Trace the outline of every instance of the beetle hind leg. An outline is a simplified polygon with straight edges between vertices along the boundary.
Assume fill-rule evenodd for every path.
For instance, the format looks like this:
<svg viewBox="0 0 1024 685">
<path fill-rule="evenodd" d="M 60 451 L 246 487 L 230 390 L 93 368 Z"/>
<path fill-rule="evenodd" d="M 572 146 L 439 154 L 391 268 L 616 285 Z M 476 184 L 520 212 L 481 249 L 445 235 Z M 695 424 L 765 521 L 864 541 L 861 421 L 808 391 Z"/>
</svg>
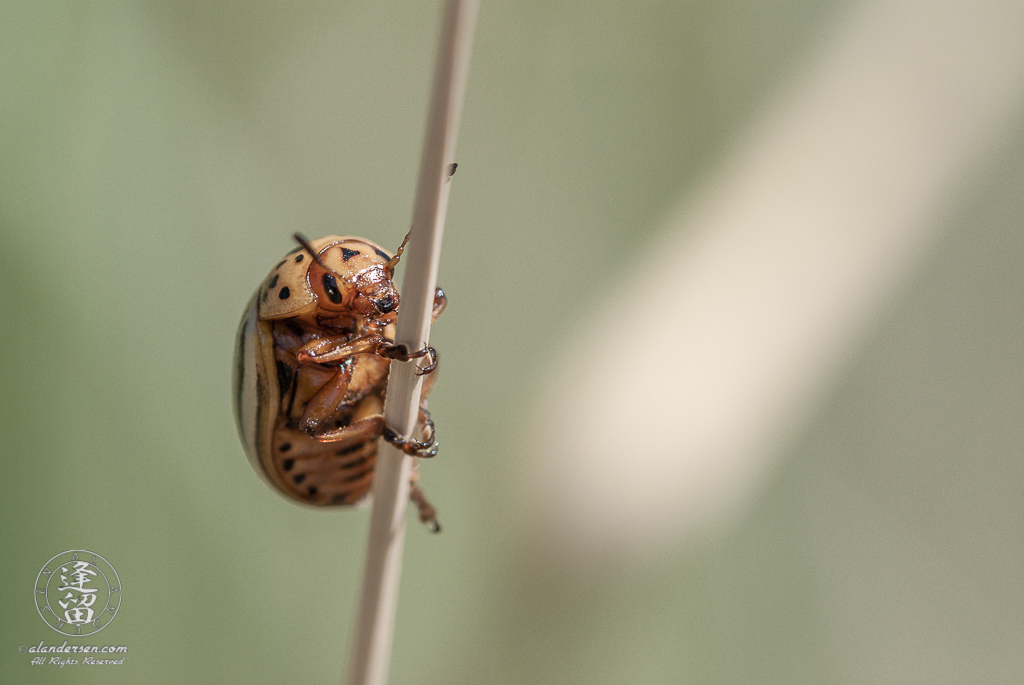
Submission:
<svg viewBox="0 0 1024 685">
<path fill-rule="evenodd" d="M 363 399 L 354 411 L 348 424 L 331 430 L 322 430 L 309 434 L 316 440 L 322 443 L 345 443 L 341 447 L 380 437 L 384 430 L 383 403 L 382 398 L 372 395 Z"/>
<path fill-rule="evenodd" d="M 317 441 L 326 443 L 341 442 L 353 442 L 361 440 L 372 439 L 380 436 L 383 429 L 383 415 L 375 415 L 357 421 L 337 429 L 313 433 L 310 435 Z"/>
<path fill-rule="evenodd" d="M 441 527 L 437 519 L 437 511 L 427 499 L 419 483 L 418 473 L 414 473 L 410 480 L 410 500 L 417 508 L 420 521 L 430 526 L 431 530 L 435 534 L 441 532 Z"/>
</svg>

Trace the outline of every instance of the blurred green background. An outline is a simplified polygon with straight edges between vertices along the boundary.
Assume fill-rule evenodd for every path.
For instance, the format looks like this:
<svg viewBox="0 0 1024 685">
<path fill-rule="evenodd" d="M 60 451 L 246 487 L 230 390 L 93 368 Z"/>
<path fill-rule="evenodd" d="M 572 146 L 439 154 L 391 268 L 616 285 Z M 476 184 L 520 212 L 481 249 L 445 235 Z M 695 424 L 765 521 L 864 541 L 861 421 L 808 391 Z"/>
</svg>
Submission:
<svg viewBox="0 0 1024 685">
<path fill-rule="evenodd" d="M 1023 530 L 1024 382 L 1024 111 L 1019 99 L 934 219 L 935 241 L 894 292 L 785 449 L 769 478 L 729 526 L 636 556 L 624 551 L 584 558 L 552 552 L 546 523 L 524 511 L 536 405 L 581 313 L 658 234 L 664 214 L 700 187 L 834 27 L 856 4 L 792 2 L 483 2 L 476 35 L 440 276 L 451 304 L 431 333 L 443 367 L 431 400 L 442 452 L 421 470 L 446 531 L 433 537 L 410 520 L 390 682 L 436 683 L 1017 682 L 1024 678 Z M 352 233 L 394 248 L 408 229 L 440 11 L 438 3 L 209 0 L 81 3 L 34 0 L 0 7 L 0 388 L 4 493 L 0 577 L 0 682 L 338 682 L 348 651 L 369 511 L 312 512 L 270 492 L 251 470 L 236 439 L 229 392 L 233 337 L 245 300 L 290 243 L 290 234 Z M 117 620 L 85 644 L 127 644 L 129 655 L 121 667 L 33 667 L 16 646 L 64 640 L 42 623 L 32 603 L 32 584 L 44 561 L 66 549 L 95 550 L 118 569 L 125 595 Z M 616 314 L 607 335 L 636 343 L 634 322 Z"/>
</svg>

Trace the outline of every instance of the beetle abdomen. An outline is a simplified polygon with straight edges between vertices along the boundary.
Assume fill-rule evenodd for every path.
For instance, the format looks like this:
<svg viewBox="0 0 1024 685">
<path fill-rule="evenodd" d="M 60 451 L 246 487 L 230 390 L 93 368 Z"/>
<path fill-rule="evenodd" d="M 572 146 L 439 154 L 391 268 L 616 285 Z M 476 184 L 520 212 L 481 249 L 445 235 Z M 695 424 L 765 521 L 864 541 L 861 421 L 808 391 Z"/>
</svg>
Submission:
<svg viewBox="0 0 1024 685">
<path fill-rule="evenodd" d="M 364 355 L 358 361 L 349 359 L 334 366 L 298 363 L 295 359 L 296 349 L 309 340 L 309 336 L 286 322 L 274 322 L 272 327 L 277 357 L 279 388 L 278 411 L 267 452 L 266 467 L 282 493 L 300 502 L 320 506 L 357 504 L 367 495 L 371 486 L 378 441 L 383 432 L 383 393 L 389 363 L 374 356 Z M 355 376 L 354 369 L 359 369 L 359 383 L 349 383 L 348 401 L 338 406 L 324 422 L 322 429 L 354 428 L 353 435 L 345 440 L 330 442 L 319 441 L 301 428 L 301 421 L 311 400 L 340 372 Z"/>
<path fill-rule="evenodd" d="M 368 494 L 372 483 L 378 440 L 374 438 L 347 445 L 319 442 L 302 431 L 280 424 L 275 431 L 272 453 L 272 463 L 278 482 L 283 483 L 282 492 L 295 500 L 309 504 L 321 506 L 358 504 Z"/>
</svg>

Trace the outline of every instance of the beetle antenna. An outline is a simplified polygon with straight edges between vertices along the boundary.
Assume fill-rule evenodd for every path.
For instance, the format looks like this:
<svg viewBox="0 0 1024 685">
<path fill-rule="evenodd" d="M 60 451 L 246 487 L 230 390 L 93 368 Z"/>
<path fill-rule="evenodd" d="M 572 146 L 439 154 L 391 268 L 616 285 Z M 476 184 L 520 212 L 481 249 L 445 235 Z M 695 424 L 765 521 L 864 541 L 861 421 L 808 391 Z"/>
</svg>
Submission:
<svg viewBox="0 0 1024 685">
<path fill-rule="evenodd" d="M 394 268 L 398 263 L 403 252 L 406 244 L 409 240 L 411 235 L 411 230 L 405 237 L 398 249 L 394 257 L 389 260 L 385 266 L 385 268 L 390 274 Z"/>
<path fill-rule="evenodd" d="M 351 279 L 335 271 L 325 264 L 313 247 L 303 235 L 299 233 L 294 233 L 293 237 L 312 258 L 314 261 L 326 271 L 334 276 L 342 282 L 351 283 Z"/>
</svg>

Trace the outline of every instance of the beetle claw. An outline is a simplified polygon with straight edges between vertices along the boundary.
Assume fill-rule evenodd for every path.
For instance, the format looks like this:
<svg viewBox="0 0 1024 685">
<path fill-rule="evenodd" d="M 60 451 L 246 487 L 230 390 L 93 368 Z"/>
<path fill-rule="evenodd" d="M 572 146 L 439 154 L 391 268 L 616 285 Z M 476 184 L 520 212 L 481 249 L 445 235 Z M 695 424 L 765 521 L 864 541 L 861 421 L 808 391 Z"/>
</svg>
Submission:
<svg viewBox="0 0 1024 685">
<path fill-rule="evenodd" d="M 426 350 L 430 358 L 430 363 L 423 367 L 419 367 L 415 374 L 419 376 L 424 376 L 430 374 L 437 368 L 438 362 L 438 356 L 436 350 L 432 347 L 427 347 Z"/>
<path fill-rule="evenodd" d="M 402 436 L 389 427 L 384 428 L 383 438 L 410 456 L 428 458 L 436 456 L 439 445 L 434 439 L 435 431 L 433 421 L 429 419 L 423 428 L 424 440 L 420 441 Z"/>
<path fill-rule="evenodd" d="M 383 341 L 378 343 L 375 352 L 380 356 L 385 358 L 404 362 L 419 358 L 426 356 L 430 356 L 430 361 L 425 367 L 419 367 L 415 374 L 421 376 L 426 375 L 433 372 L 437 368 L 438 362 L 438 356 L 436 351 L 433 347 L 426 346 L 416 352 L 410 353 L 406 345 L 402 343 L 394 343 L 390 341 Z"/>
</svg>

